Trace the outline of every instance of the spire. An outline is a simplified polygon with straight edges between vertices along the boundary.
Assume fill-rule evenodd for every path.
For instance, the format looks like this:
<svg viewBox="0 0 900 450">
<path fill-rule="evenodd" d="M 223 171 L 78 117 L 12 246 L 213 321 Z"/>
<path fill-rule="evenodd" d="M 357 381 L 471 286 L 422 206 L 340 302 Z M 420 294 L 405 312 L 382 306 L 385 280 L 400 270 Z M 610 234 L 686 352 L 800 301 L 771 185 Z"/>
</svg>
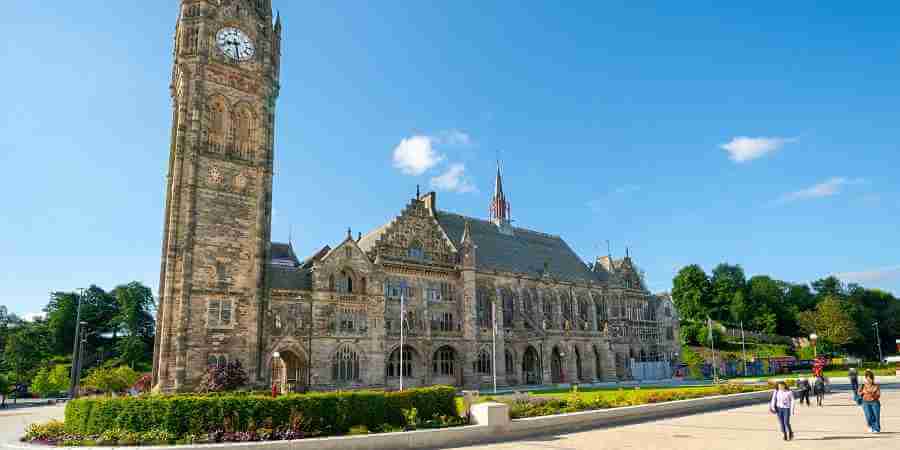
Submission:
<svg viewBox="0 0 900 450">
<path fill-rule="evenodd" d="M 461 243 L 464 244 L 471 243 L 472 239 L 471 238 L 470 221 L 466 220 L 464 226 L 464 230 L 461 239 Z"/>
<path fill-rule="evenodd" d="M 279 9 L 276 14 L 276 19 L 274 27 L 276 32 L 280 32 L 282 28 L 281 22 L 280 11 Z"/>
<path fill-rule="evenodd" d="M 348 226 L 347 233 L 347 238 L 348 240 L 352 240 L 352 229 L 349 227 Z"/>
<path fill-rule="evenodd" d="M 510 208 L 505 196 L 502 185 L 502 175 L 500 162 L 498 159 L 497 164 L 497 169 L 495 181 L 495 188 L 493 196 L 491 200 L 490 209 L 490 216 L 491 220 L 495 225 L 502 226 L 508 226 L 510 221 Z"/>
</svg>

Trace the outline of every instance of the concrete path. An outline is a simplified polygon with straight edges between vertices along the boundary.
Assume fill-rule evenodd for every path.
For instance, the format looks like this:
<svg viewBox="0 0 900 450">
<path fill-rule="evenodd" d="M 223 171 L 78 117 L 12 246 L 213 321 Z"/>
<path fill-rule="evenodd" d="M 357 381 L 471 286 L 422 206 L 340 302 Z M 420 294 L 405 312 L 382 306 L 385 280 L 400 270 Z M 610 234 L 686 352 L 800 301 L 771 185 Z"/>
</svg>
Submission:
<svg viewBox="0 0 900 450">
<path fill-rule="evenodd" d="M 826 397 L 824 407 L 800 408 L 791 420 L 796 436 L 794 441 L 784 442 L 778 428 L 776 418 L 768 412 L 766 405 L 757 405 L 729 410 L 603 429 L 510 442 L 464 447 L 468 450 L 564 450 L 631 449 L 721 449 L 728 450 L 795 449 L 838 450 L 842 449 L 893 450 L 900 448 L 900 386 L 883 386 L 882 434 L 868 434 L 861 409 L 853 403 L 849 390 L 838 391 Z"/>
<path fill-rule="evenodd" d="M 8 403 L 8 408 L 0 409 L 0 448 L 7 448 L 11 445 L 17 445 L 18 441 L 24 434 L 25 429 L 29 424 L 39 422 L 46 422 L 53 419 L 62 420 L 64 416 L 64 411 L 65 407 L 63 404 L 55 405 L 39 405 L 32 403 L 19 404 L 14 406 Z"/>
</svg>

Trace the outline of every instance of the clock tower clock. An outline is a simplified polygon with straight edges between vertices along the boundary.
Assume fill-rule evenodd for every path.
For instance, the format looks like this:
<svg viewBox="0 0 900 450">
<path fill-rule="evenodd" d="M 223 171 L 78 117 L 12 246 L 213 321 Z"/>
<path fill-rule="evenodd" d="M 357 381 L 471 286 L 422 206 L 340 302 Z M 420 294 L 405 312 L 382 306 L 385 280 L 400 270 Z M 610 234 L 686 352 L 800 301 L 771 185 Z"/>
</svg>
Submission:
<svg viewBox="0 0 900 450">
<path fill-rule="evenodd" d="M 171 92 L 173 107 L 170 155 L 168 168 L 153 373 L 154 388 L 163 391 L 186 391 L 194 388 L 206 370 L 208 363 L 239 360 L 247 370 L 252 382 L 260 380 L 262 359 L 261 334 L 266 298 L 266 267 L 270 242 L 275 106 L 279 91 L 281 31 L 280 17 L 273 22 L 271 0 L 180 0 L 175 37 Z"/>
</svg>

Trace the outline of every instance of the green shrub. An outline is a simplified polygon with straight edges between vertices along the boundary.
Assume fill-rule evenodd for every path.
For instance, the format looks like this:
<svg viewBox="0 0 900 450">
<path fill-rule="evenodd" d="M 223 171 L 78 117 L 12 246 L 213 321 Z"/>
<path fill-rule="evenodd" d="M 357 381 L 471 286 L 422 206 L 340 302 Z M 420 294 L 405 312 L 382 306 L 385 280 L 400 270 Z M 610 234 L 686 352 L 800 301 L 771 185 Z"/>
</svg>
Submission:
<svg viewBox="0 0 900 450">
<path fill-rule="evenodd" d="M 201 395 L 197 394 L 112 398 L 86 398 L 70 401 L 66 407 L 66 432 L 84 436 L 99 435 L 105 431 L 117 429 L 143 433 L 153 430 L 171 433 L 170 440 L 189 435 L 206 436 L 215 431 L 231 434 L 249 432 L 258 437 L 258 427 L 271 430 L 299 432 L 306 436 L 334 435 L 345 434 L 353 427 L 363 425 L 369 430 L 395 429 L 407 425 L 408 419 L 402 410 L 416 410 L 417 418 L 457 417 L 454 387 L 437 386 L 398 392 L 355 391 L 336 393 L 290 394 L 274 398 L 262 395 L 235 393 Z"/>
<path fill-rule="evenodd" d="M 24 440 L 29 441 L 57 441 L 65 435 L 65 427 L 63 422 L 53 420 L 49 422 L 41 424 L 37 423 L 31 424 L 27 426 Z"/>
</svg>

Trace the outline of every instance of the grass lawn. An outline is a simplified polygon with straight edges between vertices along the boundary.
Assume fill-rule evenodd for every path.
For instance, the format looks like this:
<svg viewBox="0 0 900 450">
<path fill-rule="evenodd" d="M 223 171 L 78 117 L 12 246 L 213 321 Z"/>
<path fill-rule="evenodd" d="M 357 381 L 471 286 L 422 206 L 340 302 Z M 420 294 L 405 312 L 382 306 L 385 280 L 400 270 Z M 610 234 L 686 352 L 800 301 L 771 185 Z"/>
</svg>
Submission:
<svg viewBox="0 0 900 450">
<path fill-rule="evenodd" d="M 604 387 L 579 389 L 577 392 L 570 389 L 563 389 L 534 392 L 526 394 L 504 394 L 493 396 L 481 396 L 475 401 L 478 403 L 492 400 L 510 404 L 510 411 L 513 418 L 531 417 L 588 410 L 603 409 L 689 399 L 771 389 L 768 385 L 759 384 L 755 385 L 721 385 L 711 386 L 638 388 L 632 387 L 608 388 Z M 462 399 L 457 397 L 457 405 L 460 412 L 464 414 Z"/>
</svg>

